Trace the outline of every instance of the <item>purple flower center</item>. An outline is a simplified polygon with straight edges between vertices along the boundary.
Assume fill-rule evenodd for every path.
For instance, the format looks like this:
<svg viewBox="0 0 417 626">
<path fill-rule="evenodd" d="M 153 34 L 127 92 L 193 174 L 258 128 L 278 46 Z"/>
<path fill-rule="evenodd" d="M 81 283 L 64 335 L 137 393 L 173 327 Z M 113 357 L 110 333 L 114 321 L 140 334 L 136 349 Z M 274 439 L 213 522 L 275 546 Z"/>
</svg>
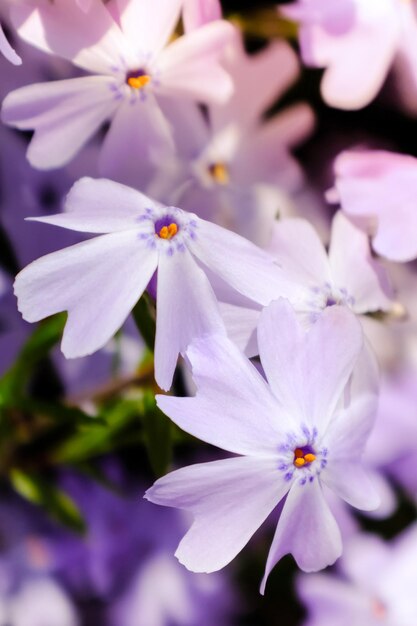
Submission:
<svg viewBox="0 0 417 626">
<path fill-rule="evenodd" d="M 294 451 L 294 467 L 300 468 L 310 464 L 316 460 L 316 456 L 315 452 L 311 446 L 307 445 L 307 446 L 296 448 Z"/>
<path fill-rule="evenodd" d="M 338 301 L 335 297 L 332 296 L 329 296 L 327 299 L 325 306 L 328 307 L 334 306 L 340 303 Z"/>
<path fill-rule="evenodd" d="M 131 88 L 139 90 L 146 86 L 151 80 L 150 76 L 143 67 L 138 69 L 134 70 L 127 73 L 126 78 L 126 82 Z"/>
<path fill-rule="evenodd" d="M 179 226 L 172 216 L 167 215 L 160 219 L 155 222 L 155 232 L 158 237 L 162 239 L 169 240 L 173 238 L 177 234 L 179 230 Z"/>
</svg>

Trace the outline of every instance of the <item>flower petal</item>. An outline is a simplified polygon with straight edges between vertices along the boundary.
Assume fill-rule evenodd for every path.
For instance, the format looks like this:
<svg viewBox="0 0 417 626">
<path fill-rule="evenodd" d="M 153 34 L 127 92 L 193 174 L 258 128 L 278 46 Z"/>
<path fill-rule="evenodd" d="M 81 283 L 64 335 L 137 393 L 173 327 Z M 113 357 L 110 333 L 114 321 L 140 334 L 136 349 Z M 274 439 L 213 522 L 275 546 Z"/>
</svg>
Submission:
<svg viewBox="0 0 417 626">
<path fill-rule="evenodd" d="M 199 28 L 212 21 L 219 20 L 222 18 L 222 8 L 219 0 L 183 0 L 183 20 L 185 32 L 189 32 L 192 30 Z"/>
<path fill-rule="evenodd" d="M 146 209 L 159 206 L 157 202 L 129 187 L 107 179 L 94 179 L 85 177 L 75 183 L 66 198 L 64 213 L 38 218 L 30 218 L 31 220 L 46 223 L 81 232 L 96 233 L 107 233 L 132 229 L 140 232 L 141 226 L 139 219 Z"/>
<path fill-rule="evenodd" d="M 354 458 L 351 462 L 333 457 L 328 459 L 328 465 L 321 475 L 322 481 L 338 496 L 355 508 L 366 511 L 371 511 L 377 509 L 381 501 L 378 493 L 368 474 L 361 465 L 359 458 Z"/>
<path fill-rule="evenodd" d="M 289 44 L 284 41 L 277 41 L 255 54 L 248 55 L 241 40 L 237 39 L 235 45 L 229 47 L 225 56 L 225 66 L 232 76 L 235 87 L 234 94 L 223 106 L 213 106 L 209 113 L 215 130 L 228 125 L 232 119 L 246 130 L 258 124 L 259 120 L 266 110 L 276 102 L 296 79 L 299 72 L 299 62 L 295 53 Z M 189 4 L 196 1 L 191 0 Z"/>
<path fill-rule="evenodd" d="M 371 348 L 365 343 L 353 369 L 353 373 L 347 385 L 339 406 L 330 423 L 326 433 L 326 442 L 333 457 L 348 462 L 352 457 L 359 459 L 362 455 L 375 421 L 379 395 L 379 377 L 378 364 Z"/>
<path fill-rule="evenodd" d="M 277 185 L 281 188 L 290 192 L 299 191 L 303 184 L 304 176 L 300 166 L 289 151 L 297 145 L 304 142 L 311 133 L 314 125 L 314 115 L 309 105 L 302 103 L 288 107 L 272 118 L 265 122 L 252 133 L 246 133 L 242 140 L 234 161 L 234 178 L 236 182 L 245 186 L 258 183 L 261 181 Z"/>
<path fill-rule="evenodd" d="M 417 191 L 417 159 L 410 156 L 382 151 L 365 151 L 361 152 L 349 151 L 340 154 L 335 162 L 336 186 L 340 198 L 341 206 L 344 212 L 368 232 L 373 238 L 372 244 L 375 251 L 389 259 L 402 262 L 409 261 L 417 257 L 417 239 L 415 235 L 417 231 L 417 213 L 415 209 L 415 198 Z"/>
<path fill-rule="evenodd" d="M 103 346 L 121 326 L 151 279 L 157 264 L 157 252 L 141 245 L 135 230 L 105 235 L 45 256 L 32 263 L 18 274 L 15 283 L 15 293 L 18 299 L 19 309 L 26 321 L 35 322 L 60 311 L 69 311 L 62 342 L 62 351 L 67 358 L 81 357 L 94 352 Z"/>
<path fill-rule="evenodd" d="M 46 52 L 63 57 L 83 69 L 95 73 L 110 74 L 116 60 L 124 57 L 128 58 L 129 52 L 126 48 L 126 43 L 119 28 L 102 2 L 92 2 L 83 10 L 75 1 L 59 0 L 52 3 L 43 3 L 35 9 L 29 5 L 19 4 L 11 9 L 12 22 L 21 37 L 30 44 Z"/>
<path fill-rule="evenodd" d="M 160 252 L 159 259 L 157 294 L 157 326 L 155 344 L 155 377 L 158 384 L 161 388 L 166 390 L 170 388 L 177 360 L 179 353 L 184 353 L 187 347 L 193 339 L 207 335 L 226 334 L 215 295 L 207 278 L 203 271 L 192 257 L 188 250 L 175 250 L 171 257 L 166 251 Z"/>
<path fill-rule="evenodd" d="M 356 318 L 348 309 L 336 306 L 326 309 L 308 331 L 303 330 L 294 310 L 287 301 L 280 299 L 263 310 L 258 327 L 258 342 L 262 365 L 272 389 L 287 411 L 300 419 L 305 424 L 314 426 L 324 433 L 351 374 L 362 348 L 363 343 L 361 327 Z"/>
<path fill-rule="evenodd" d="M 346 289 L 349 294 L 354 298 L 353 310 L 357 313 L 366 313 L 379 310 L 389 310 L 392 306 L 392 301 L 389 297 L 392 293 L 385 268 L 372 257 L 367 235 L 358 228 L 339 211 L 333 220 L 331 242 L 329 252 L 329 258 L 333 280 L 337 287 Z"/>
<path fill-rule="evenodd" d="M 137 0 L 117 0 L 120 14 L 120 20 L 123 33 L 127 38 L 133 50 L 138 54 L 144 55 L 156 54 L 164 47 L 173 33 L 180 17 L 180 13 L 183 0 L 151 0 L 153 2 Z"/>
<path fill-rule="evenodd" d="M 265 305 L 281 295 L 286 293 L 291 284 L 282 274 L 275 260 L 268 254 L 244 238 L 219 226 L 204 220 L 198 219 L 198 238 L 190 244 L 190 250 L 199 260 L 238 292 L 259 303 Z"/>
<path fill-rule="evenodd" d="M 234 453 L 261 456 L 276 456 L 277 447 L 290 426 L 265 381 L 248 359 L 226 338 L 212 336 L 192 342 L 186 353 L 187 359 L 191 363 L 193 379 L 197 387 L 197 395 L 192 398 L 176 398 L 169 396 L 157 396 L 159 407 L 183 430 L 202 440 Z"/>
<path fill-rule="evenodd" d="M 290 17 L 301 21 L 300 36 L 300 44 L 304 61 L 313 66 L 326 68 L 321 87 L 323 98 L 327 104 L 344 109 L 356 109 L 367 105 L 378 93 L 386 77 L 399 41 L 399 31 L 398 8 L 389 0 L 367 0 L 363 2 L 353 2 L 349 0 L 340 0 L 337 6 L 328 1 L 316 2 L 313 11 L 309 1 L 301 1 L 282 10 Z"/>
<path fill-rule="evenodd" d="M 102 147 L 99 160 L 99 170 L 102 175 L 139 189 L 146 189 L 160 166 L 175 153 L 175 149 L 170 126 L 161 111 L 153 94 L 148 94 L 145 100 L 136 102 L 126 101 L 121 103 L 115 115 Z"/>
<path fill-rule="evenodd" d="M 394 550 L 392 546 L 381 538 L 375 535 L 358 533 L 349 540 L 340 563 L 341 570 L 345 577 L 353 581 L 356 586 L 377 594 L 380 584 L 380 580 L 375 576 L 375 572 L 379 572 L 390 571 L 393 563 Z"/>
<path fill-rule="evenodd" d="M 293 483 L 284 505 L 278 524 L 268 557 L 264 576 L 261 586 L 261 593 L 264 594 L 267 579 L 274 566 L 285 554 L 292 554 L 297 564 L 303 571 L 310 572 L 318 571 L 335 562 L 342 555 L 342 543 L 340 531 L 335 519 L 330 510 L 326 501 L 319 481 L 315 479 L 312 483 L 302 485 L 298 482 Z"/>
<path fill-rule="evenodd" d="M 249 358 L 257 356 L 258 350 L 256 331 L 261 311 L 261 308 L 250 307 L 246 305 L 235 304 L 219 302 L 222 318 L 225 324 L 228 336 L 239 349 Z"/>
<path fill-rule="evenodd" d="M 8 598 L 1 599 L 6 605 L 4 610 L 11 623 L 21 626 L 26 626 L 30 624 L 54 624 L 54 626 L 78 626 L 80 622 L 78 612 L 73 601 L 64 589 L 51 576 L 25 576 L 17 591 Z M 2 618 L 6 618 L 2 612 Z"/>
<path fill-rule="evenodd" d="M 361 590 L 353 584 L 327 574 L 301 575 L 297 582 L 298 591 L 301 598 L 308 608 L 309 616 L 308 626 L 334 626 L 337 618 L 343 615 L 344 625 L 362 624 L 370 614 L 372 605 L 367 594 L 364 590 L 366 586 Z M 367 626 L 371 626 L 367 620 Z"/>
<path fill-rule="evenodd" d="M 5 123 L 24 130 L 35 130 L 35 134 L 30 144 L 27 156 L 33 166 L 42 169 L 57 168 L 68 163 L 97 130 L 104 121 L 110 118 L 119 104 L 114 98 L 110 89 L 112 78 L 95 76 L 30 85 L 12 92 L 4 100 L 2 110 L 2 118 Z"/>
<path fill-rule="evenodd" d="M 222 103 L 229 98 L 233 90 L 233 85 L 229 75 L 220 63 L 220 58 L 226 45 L 237 36 L 237 32 L 232 25 L 224 20 L 219 20 L 206 25 L 178 39 L 162 52 L 159 59 L 160 77 L 161 85 L 158 89 L 163 93 L 169 94 L 174 93 L 203 102 L 215 102 Z"/>
<path fill-rule="evenodd" d="M 331 277 L 329 263 L 325 249 L 315 229 L 307 220 L 296 218 L 287 218 L 279 221 L 274 225 L 272 240 L 268 250 L 277 260 L 284 272 L 288 273 L 293 281 L 307 290 L 311 287 L 322 286 L 326 281 L 330 283 Z"/>
<path fill-rule="evenodd" d="M 0 53 L 3 54 L 6 59 L 15 65 L 21 65 L 22 61 L 21 59 L 14 50 L 11 46 L 6 37 L 0 24 Z"/>
<path fill-rule="evenodd" d="M 157 504 L 185 509 L 194 515 L 194 522 L 177 549 L 176 555 L 181 563 L 194 572 L 212 572 L 220 569 L 226 565 L 239 553 L 276 505 L 284 497 L 289 485 L 280 479 L 275 460 L 246 457 L 239 457 L 230 459 L 190 466 L 171 473 L 156 482 L 146 493 L 145 498 Z"/>
</svg>

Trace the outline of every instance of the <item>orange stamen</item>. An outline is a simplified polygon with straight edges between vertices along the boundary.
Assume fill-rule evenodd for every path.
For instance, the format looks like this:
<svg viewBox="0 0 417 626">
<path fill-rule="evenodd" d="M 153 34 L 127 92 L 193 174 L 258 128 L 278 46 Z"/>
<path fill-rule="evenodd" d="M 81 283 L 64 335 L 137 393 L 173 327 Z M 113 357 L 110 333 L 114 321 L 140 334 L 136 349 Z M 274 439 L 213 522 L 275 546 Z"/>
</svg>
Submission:
<svg viewBox="0 0 417 626">
<path fill-rule="evenodd" d="M 145 75 L 137 76 L 130 76 L 127 80 L 127 84 L 131 87 L 135 89 L 141 89 L 147 85 L 150 82 L 151 78 L 149 75 L 143 74 Z"/>
<path fill-rule="evenodd" d="M 311 463 L 312 462 L 316 459 L 316 455 L 309 453 L 304 456 L 304 458 L 307 463 Z"/>
<path fill-rule="evenodd" d="M 316 455 L 312 453 L 304 453 L 302 449 L 297 447 L 294 451 L 294 465 L 299 468 L 304 466 L 304 465 L 312 463 L 316 458 Z"/>
<path fill-rule="evenodd" d="M 176 235 L 178 231 L 178 227 L 176 223 L 172 223 L 167 226 L 163 226 L 158 233 L 157 233 L 160 238 L 168 240 L 172 238 Z"/>
<path fill-rule="evenodd" d="M 229 171 L 226 165 L 221 163 L 215 163 L 209 166 L 209 170 L 210 174 L 216 183 L 223 185 L 228 184 L 230 180 L 230 176 Z"/>
</svg>

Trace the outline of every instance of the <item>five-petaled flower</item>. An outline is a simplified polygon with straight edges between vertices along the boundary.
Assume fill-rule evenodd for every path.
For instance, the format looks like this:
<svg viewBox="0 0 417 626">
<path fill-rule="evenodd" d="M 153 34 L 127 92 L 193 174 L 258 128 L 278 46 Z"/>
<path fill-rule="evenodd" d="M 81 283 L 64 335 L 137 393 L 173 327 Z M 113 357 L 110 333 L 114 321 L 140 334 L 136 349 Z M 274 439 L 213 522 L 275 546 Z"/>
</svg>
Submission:
<svg viewBox="0 0 417 626">
<path fill-rule="evenodd" d="M 19 309 L 27 321 L 34 322 L 61 311 L 68 311 L 68 318 L 62 341 L 62 350 L 66 357 L 78 357 L 93 353 L 104 345 L 122 325 L 144 291 L 157 269 L 157 314 L 155 348 L 155 373 L 158 384 L 165 389 L 170 387 L 178 354 L 183 353 L 193 338 L 225 333 L 218 306 L 210 281 L 212 276 L 220 278 L 227 287 L 262 305 L 268 304 L 279 290 L 281 278 L 274 259 L 250 242 L 237 235 L 175 207 L 165 207 L 132 189 L 108 180 L 83 179 L 76 183 L 67 198 L 67 211 L 61 214 L 32 219 L 78 231 L 103 235 L 40 258 L 31 264 L 16 277 L 15 286 Z"/>
<path fill-rule="evenodd" d="M 204 339 L 193 343 L 187 353 L 198 392 L 194 398 L 158 397 L 158 405 L 179 426 L 196 437 L 241 456 L 224 460 L 190 466 L 176 471 L 158 480 L 146 493 L 146 498 L 154 503 L 189 510 L 194 516 L 194 523 L 179 545 L 176 556 L 191 571 L 210 572 L 222 568 L 236 556 L 279 502 L 286 497 L 267 562 L 262 591 L 271 570 L 284 554 L 291 553 L 304 571 L 317 571 L 334 562 L 343 551 L 340 531 L 325 498 L 328 489 L 353 506 L 366 511 L 378 507 L 378 497 L 361 464 L 361 456 L 374 419 L 377 393 L 376 381 L 369 378 L 369 387 L 363 385 L 362 369 L 368 353 L 362 351 L 363 340 L 360 324 L 349 310 L 337 306 L 327 309 L 307 332 L 299 323 L 295 312 L 286 300 L 279 299 L 263 310 L 258 329 L 260 356 L 268 383 L 233 344 L 221 338 Z"/>
<path fill-rule="evenodd" d="M 180 15 L 183 0 L 155 0 L 151 2 L 117 0 L 110 11 L 101 0 L 85 4 L 84 11 L 74 2 L 59 0 L 37 6 L 20 5 L 13 8 L 12 16 L 19 35 L 42 50 L 65 58 L 92 75 L 49 83 L 28 85 L 9 94 L 3 104 L 3 121 L 20 129 L 36 131 L 27 152 L 32 166 L 44 169 L 58 167 L 68 163 L 105 121 L 112 120 L 101 153 L 100 170 L 106 174 L 117 160 L 123 158 L 129 145 L 125 168 L 140 163 L 145 170 L 155 151 L 172 142 L 170 125 L 175 123 L 175 116 L 182 102 L 222 102 L 232 94 L 232 81 L 219 62 L 224 46 L 235 37 L 235 30 L 230 23 L 220 19 L 205 25 L 167 45 Z"/>
</svg>

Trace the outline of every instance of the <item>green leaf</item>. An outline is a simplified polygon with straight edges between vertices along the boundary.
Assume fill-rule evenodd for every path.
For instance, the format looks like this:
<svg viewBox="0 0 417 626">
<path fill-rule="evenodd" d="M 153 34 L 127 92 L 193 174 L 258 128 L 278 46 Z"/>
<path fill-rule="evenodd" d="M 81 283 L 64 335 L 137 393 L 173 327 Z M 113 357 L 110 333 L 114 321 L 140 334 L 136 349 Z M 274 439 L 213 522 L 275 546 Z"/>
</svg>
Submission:
<svg viewBox="0 0 417 626">
<path fill-rule="evenodd" d="M 156 328 L 155 313 L 155 307 L 148 294 L 144 293 L 134 308 L 132 312 L 134 320 L 138 329 L 148 348 L 153 352 L 155 339 Z"/>
<path fill-rule="evenodd" d="M 66 314 L 60 314 L 47 319 L 41 323 L 25 343 L 13 365 L 0 380 L 0 407 L 13 407 L 17 397 L 23 395 L 27 384 L 36 366 L 45 358 L 60 339 L 66 322 Z"/>
<path fill-rule="evenodd" d="M 86 424 L 90 425 L 93 421 L 94 424 L 100 423 L 104 425 L 105 421 L 97 416 L 86 413 L 77 407 L 69 406 L 55 402 L 48 402 L 31 398 L 20 398 L 15 402 L 15 407 L 25 412 L 47 418 L 52 422 L 56 422 L 60 425 L 67 424 L 79 425 Z"/>
<path fill-rule="evenodd" d="M 116 449 L 127 441 L 136 444 L 142 440 L 136 436 L 140 431 L 141 419 L 144 412 L 143 397 L 119 400 L 108 407 L 103 408 L 98 419 L 92 421 L 88 424 L 81 424 L 75 435 L 68 439 L 53 452 L 52 460 L 56 463 L 78 463 L 83 462 Z"/>
<path fill-rule="evenodd" d="M 13 468 L 10 473 L 10 479 L 13 486 L 18 493 L 24 498 L 32 503 L 42 507 L 55 520 L 74 531 L 78 533 L 84 533 L 86 529 L 86 525 L 78 508 L 71 498 L 66 494 L 37 474 L 29 474 L 17 468 Z"/>
<path fill-rule="evenodd" d="M 154 395 L 150 392 L 145 392 L 144 401 L 145 408 L 143 420 L 144 430 L 144 437 L 151 466 L 156 476 L 159 477 L 166 473 L 170 465 L 172 458 L 172 431 L 170 419 L 164 415 L 156 405 Z"/>
</svg>

